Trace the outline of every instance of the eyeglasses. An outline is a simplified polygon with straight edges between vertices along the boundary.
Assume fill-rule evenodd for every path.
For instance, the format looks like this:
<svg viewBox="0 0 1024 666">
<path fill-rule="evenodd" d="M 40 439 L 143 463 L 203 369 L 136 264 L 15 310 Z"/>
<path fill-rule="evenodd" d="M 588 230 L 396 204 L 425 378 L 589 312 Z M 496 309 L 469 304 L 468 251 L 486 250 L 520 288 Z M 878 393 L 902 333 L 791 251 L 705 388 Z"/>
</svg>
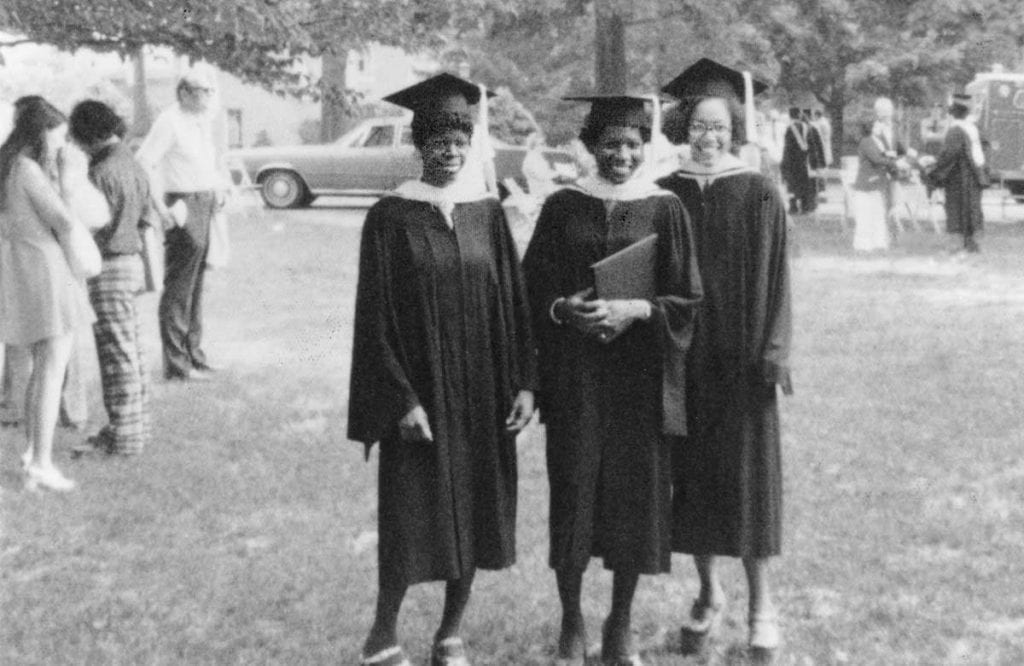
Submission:
<svg viewBox="0 0 1024 666">
<path fill-rule="evenodd" d="M 197 86 L 188 86 L 188 90 L 193 93 L 202 93 L 211 94 L 213 90 L 209 87 Z"/>
<path fill-rule="evenodd" d="M 689 125 L 688 129 L 691 134 L 699 135 L 711 132 L 717 133 L 719 134 L 731 132 L 731 127 L 721 123 L 714 123 L 708 124 L 700 122 L 693 122 Z"/>
</svg>

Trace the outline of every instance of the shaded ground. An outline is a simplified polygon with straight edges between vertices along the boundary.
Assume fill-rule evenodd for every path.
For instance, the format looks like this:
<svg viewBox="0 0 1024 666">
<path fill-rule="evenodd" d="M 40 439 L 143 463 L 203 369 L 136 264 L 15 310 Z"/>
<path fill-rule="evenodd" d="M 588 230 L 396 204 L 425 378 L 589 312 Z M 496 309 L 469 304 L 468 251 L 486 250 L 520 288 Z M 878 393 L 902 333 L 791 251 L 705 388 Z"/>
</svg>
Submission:
<svg viewBox="0 0 1024 666">
<path fill-rule="evenodd" d="M 234 265 L 211 275 L 207 310 L 209 353 L 228 368 L 211 385 L 155 386 L 157 440 L 142 457 L 130 460 L 66 460 L 72 435 L 60 434 L 61 465 L 82 487 L 68 496 L 23 493 L 17 476 L 18 433 L 1 430 L 0 487 L 4 523 L 0 546 L 0 664 L 353 664 L 371 617 L 375 575 L 375 454 L 364 464 L 361 448 L 343 439 L 359 211 L 323 209 L 234 220 Z M 1019 451 L 1024 440 L 1024 224 L 992 225 L 980 256 L 959 262 L 942 253 L 945 239 L 926 233 L 906 233 L 893 253 L 856 258 L 835 215 L 797 221 L 794 259 L 797 395 L 784 402 L 785 554 L 774 567 L 786 643 L 781 664 L 1024 664 L 1024 463 Z M 476 664 L 547 664 L 557 629 L 557 597 L 546 561 L 546 491 L 542 431 L 535 428 L 520 441 L 519 563 L 507 572 L 481 574 L 464 632 Z M 704 659 L 684 659 L 671 651 L 674 636 L 696 588 L 691 564 L 677 556 L 673 576 L 643 579 L 634 620 L 649 664 L 745 664 L 745 594 L 738 564 L 726 567 L 730 606 L 723 638 Z M 442 596 L 437 586 L 420 586 L 411 593 L 401 619 L 404 643 L 418 665 L 424 662 Z M 585 612 L 594 639 L 610 593 L 608 576 L 595 564 L 587 575 Z M 144 301 L 150 356 L 156 371 L 155 299 Z"/>
</svg>

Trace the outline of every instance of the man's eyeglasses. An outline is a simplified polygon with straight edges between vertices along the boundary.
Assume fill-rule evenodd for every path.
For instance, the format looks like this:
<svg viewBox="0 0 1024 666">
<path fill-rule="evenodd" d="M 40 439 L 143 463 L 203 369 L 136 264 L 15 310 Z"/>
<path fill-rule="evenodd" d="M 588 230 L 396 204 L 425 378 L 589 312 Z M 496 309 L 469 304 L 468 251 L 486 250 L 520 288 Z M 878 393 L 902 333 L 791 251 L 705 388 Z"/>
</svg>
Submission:
<svg viewBox="0 0 1024 666">
<path fill-rule="evenodd" d="M 187 86 L 188 90 L 193 93 L 202 93 L 211 94 L 213 91 L 213 89 L 209 87 L 197 86 Z"/>
</svg>

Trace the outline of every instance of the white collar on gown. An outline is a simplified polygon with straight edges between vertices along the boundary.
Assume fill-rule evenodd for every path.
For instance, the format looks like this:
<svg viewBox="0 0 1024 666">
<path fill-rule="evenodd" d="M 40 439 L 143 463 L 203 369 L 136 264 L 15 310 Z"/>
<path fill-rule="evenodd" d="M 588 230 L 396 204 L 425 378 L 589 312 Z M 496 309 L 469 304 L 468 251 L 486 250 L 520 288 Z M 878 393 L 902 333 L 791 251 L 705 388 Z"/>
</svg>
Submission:
<svg viewBox="0 0 1024 666">
<path fill-rule="evenodd" d="M 588 195 L 606 201 L 631 201 L 643 199 L 653 196 L 665 195 L 670 193 L 656 185 L 653 180 L 642 177 L 634 177 L 622 184 L 612 183 L 596 175 L 590 175 L 578 181 L 574 187 Z"/>
<path fill-rule="evenodd" d="M 682 177 L 690 178 L 701 182 L 703 188 L 719 178 L 743 173 L 754 172 L 753 168 L 740 158 L 731 154 L 726 154 L 714 165 L 710 166 L 699 164 L 690 157 L 684 159 L 676 174 Z"/>
<path fill-rule="evenodd" d="M 971 150 L 971 156 L 976 166 L 983 166 L 985 163 L 985 159 L 981 144 L 979 131 L 976 125 L 968 119 L 951 119 L 950 126 L 960 127 L 969 137 Z"/>
<path fill-rule="evenodd" d="M 403 182 L 391 193 L 395 196 L 410 200 L 428 203 L 436 207 L 441 213 L 448 227 L 453 229 L 454 225 L 452 214 L 455 204 L 473 202 L 489 198 L 494 198 L 494 195 L 470 186 L 464 179 L 458 179 L 447 187 L 437 187 L 426 183 L 420 180 L 411 180 Z"/>
<path fill-rule="evenodd" d="M 396 196 L 407 199 L 435 204 L 442 203 L 466 203 L 494 197 L 491 193 L 472 187 L 460 178 L 453 183 L 444 187 L 437 187 L 426 183 L 420 180 L 408 180 L 399 185 L 392 193 Z"/>
</svg>

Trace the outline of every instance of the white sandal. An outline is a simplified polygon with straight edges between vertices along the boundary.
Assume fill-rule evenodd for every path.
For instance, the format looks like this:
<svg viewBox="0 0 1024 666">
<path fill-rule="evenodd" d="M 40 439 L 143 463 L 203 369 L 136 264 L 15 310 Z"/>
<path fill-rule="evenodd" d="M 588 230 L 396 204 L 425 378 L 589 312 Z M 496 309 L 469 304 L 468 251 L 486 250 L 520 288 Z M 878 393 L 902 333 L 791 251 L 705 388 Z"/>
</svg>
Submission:
<svg viewBox="0 0 1024 666">
<path fill-rule="evenodd" d="M 76 486 L 74 481 L 66 477 L 54 466 L 44 467 L 40 467 L 33 465 L 28 465 L 25 470 L 25 489 L 32 491 L 40 487 L 59 492 L 65 492 L 73 490 Z"/>
<path fill-rule="evenodd" d="M 360 657 L 360 666 L 412 666 L 401 647 L 397 645 L 380 651 L 368 657 Z"/>
</svg>

